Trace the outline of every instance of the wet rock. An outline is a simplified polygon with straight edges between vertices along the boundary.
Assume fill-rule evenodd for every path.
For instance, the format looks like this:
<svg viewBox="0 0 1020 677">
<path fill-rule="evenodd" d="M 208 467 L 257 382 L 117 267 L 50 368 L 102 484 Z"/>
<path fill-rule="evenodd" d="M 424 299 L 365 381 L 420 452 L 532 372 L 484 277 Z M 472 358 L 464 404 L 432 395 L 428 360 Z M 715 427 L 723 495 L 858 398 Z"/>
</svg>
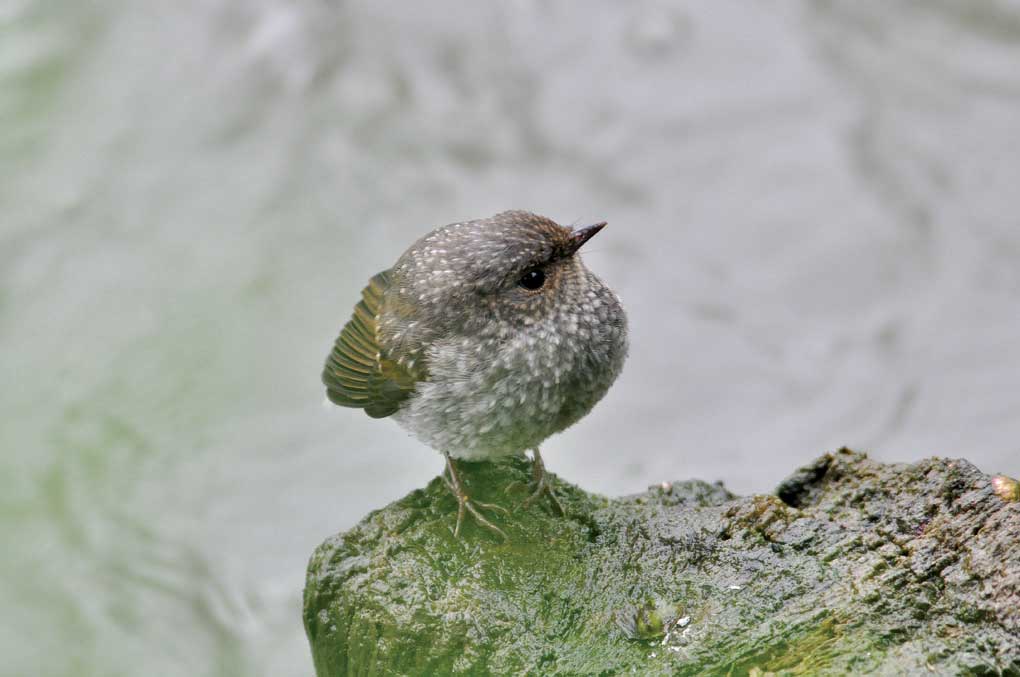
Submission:
<svg viewBox="0 0 1020 677">
<path fill-rule="evenodd" d="M 568 514 L 561 519 L 540 506 L 493 518 L 510 536 L 505 544 L 468 521 L 459 540 L 452 535 L 457 505 L 439 480 L 368 516 L 352 530 L 326 540 L 311 557 L 305 593 L 304 621 L 319 676 L 423 674 L 613 674 L 674 675 L 794 673 L 813 674 L 1020 674 L 1020 503 L 1002 500 L 990 478 L 963 460 L 930 459 L 913 465 L 884 465 L 843 449 L 796 471 L 772 496 L 734 497 L 721 486 L 692 481 L 657 484 L 642 495 L 613 499 L 591 495 L 557 479 L 555 485 Z M 529 468 L 523 460 L 466 466 L 463 476 L 476 499 L 514 506 L 525 497 Z"/>
</svg>

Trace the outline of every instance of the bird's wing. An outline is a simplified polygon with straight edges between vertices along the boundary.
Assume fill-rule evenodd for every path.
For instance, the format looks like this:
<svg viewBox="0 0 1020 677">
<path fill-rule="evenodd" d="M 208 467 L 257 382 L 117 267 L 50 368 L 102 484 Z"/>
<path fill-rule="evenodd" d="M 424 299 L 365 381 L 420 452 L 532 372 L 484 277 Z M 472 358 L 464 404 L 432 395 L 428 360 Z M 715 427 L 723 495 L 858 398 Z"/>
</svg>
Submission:
<svg viewBox="0 0 1020 677">
<path fill-rule="evenodd" d="M 405 368 L 398 360 L 392 359 L 378 343 L 378 324 L 384 296 L 391 283 L 391 271 L 383 271 L 372 278 L 362 292 L 362 300 L 357 303 L 351 319 L 345 326 L 336 341 L 323 369 L 322 380 L 327 389 L 327 395 L 332 402 L 341 406 L 363 408 L 368 415 L 374 418 L 386 417 L 396 412 L 403 401 L 409 397 L 418 381 L 422 378 L 421 366 L 415 371 Z"/>
</svg>

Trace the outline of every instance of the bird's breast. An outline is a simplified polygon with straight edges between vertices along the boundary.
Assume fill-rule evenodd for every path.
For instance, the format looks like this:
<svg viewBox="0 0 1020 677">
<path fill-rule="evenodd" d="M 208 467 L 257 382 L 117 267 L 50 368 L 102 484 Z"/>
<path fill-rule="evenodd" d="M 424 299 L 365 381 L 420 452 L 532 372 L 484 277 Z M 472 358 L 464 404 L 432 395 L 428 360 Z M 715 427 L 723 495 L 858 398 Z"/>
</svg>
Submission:
<svg viewBox="0 0 1020 677">
<path fill-rule="evenodd" d="M 428 350 L 429 378 L 417 386 L 415 393 L 397 416 L 398 421 L 430 446 L 460 458 L 486 458 L 516 454 L 539 445 L 544 439 L 578 421 L 601 399 L 619 373 L 626 353 L 626 323 L 619 305 L 597 300 L 589 305 L 567 308 L 544 320 L 520 327 L 495 326 L 477 334 L 439 339 Z"/>
</svg>

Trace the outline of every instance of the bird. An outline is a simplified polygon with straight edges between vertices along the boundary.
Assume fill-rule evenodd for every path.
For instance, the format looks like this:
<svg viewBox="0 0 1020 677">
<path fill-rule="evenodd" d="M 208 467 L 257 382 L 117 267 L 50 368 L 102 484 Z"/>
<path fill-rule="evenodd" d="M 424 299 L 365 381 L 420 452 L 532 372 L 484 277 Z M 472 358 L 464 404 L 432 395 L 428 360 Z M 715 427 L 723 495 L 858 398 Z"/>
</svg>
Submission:
<svg viewBox="0 0 1020 677">
<path fill-rule="evenodd" d="M 620 374 L 628 352 L 627 316 L 617 295 L 582 263 L 579 249 L 606 226 L 605 222 L 574 228 L 524 210 L 508 210 L 487 218 L 456 222 L 435 228 L 411 245 L 392 266 L 371 278 L 329 353 L 321 376 L 329 400 L 338 406 L 360 408 L 371 418 L 390 418 L 446 458 L 442 479 L 459 504 L 454 536 L 459 537 L 465 514 L 505 539 L 507 535 L 480 511 L 508 512 L 504 507 L 474 500 L 465 492 L 457 461 L 493 460 L 532 452 L 532 491 L 524 505 L 547 495 L 556 513 L 564 513 L 548 482 L 539 444 L 578 421 L 602 398 Z"/>
</svg>

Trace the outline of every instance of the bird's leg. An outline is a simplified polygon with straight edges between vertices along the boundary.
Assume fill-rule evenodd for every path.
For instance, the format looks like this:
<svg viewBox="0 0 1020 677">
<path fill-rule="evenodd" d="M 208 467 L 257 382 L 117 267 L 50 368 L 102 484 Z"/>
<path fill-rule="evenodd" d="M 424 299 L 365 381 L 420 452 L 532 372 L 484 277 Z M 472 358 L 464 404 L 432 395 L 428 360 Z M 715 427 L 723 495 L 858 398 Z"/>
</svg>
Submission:
<svg viewBox="0 0 1020 677">
<path fill-rule="evenodd" d="M 502 530 L 487 519 L 479 512 L 478 508 L 497 510 L 509 515 L 509 511 L 498 505 L 472 500 L 465 492 L 460 481 L 454 462 L 448 453 L 444 453 L 446 460 L 446 468 L 449 478 L 444 473 L 442 477 L 448 488 L 458 501 L 458 510 L 456 526 L 454 532 L 454 537 L 459 537 L 460 529 L 466 510 L 483 526 L 499 535 L 504 540 L 508 540 L 506 535 Z"/>
<path fill-rule="evenodd" d="M 533 477 L 532 484 L 534 489 L 531 494 L 522 504 L 524 508 L 528 508 L 532 503 L 542 497 L 543 495 L 548 497 L 555 513 L 560 516 L 564 516 L 565 512 L 547 479 L 544 463 L 537 447 L 533 449 L 532 473 Z"/>
</svg>

